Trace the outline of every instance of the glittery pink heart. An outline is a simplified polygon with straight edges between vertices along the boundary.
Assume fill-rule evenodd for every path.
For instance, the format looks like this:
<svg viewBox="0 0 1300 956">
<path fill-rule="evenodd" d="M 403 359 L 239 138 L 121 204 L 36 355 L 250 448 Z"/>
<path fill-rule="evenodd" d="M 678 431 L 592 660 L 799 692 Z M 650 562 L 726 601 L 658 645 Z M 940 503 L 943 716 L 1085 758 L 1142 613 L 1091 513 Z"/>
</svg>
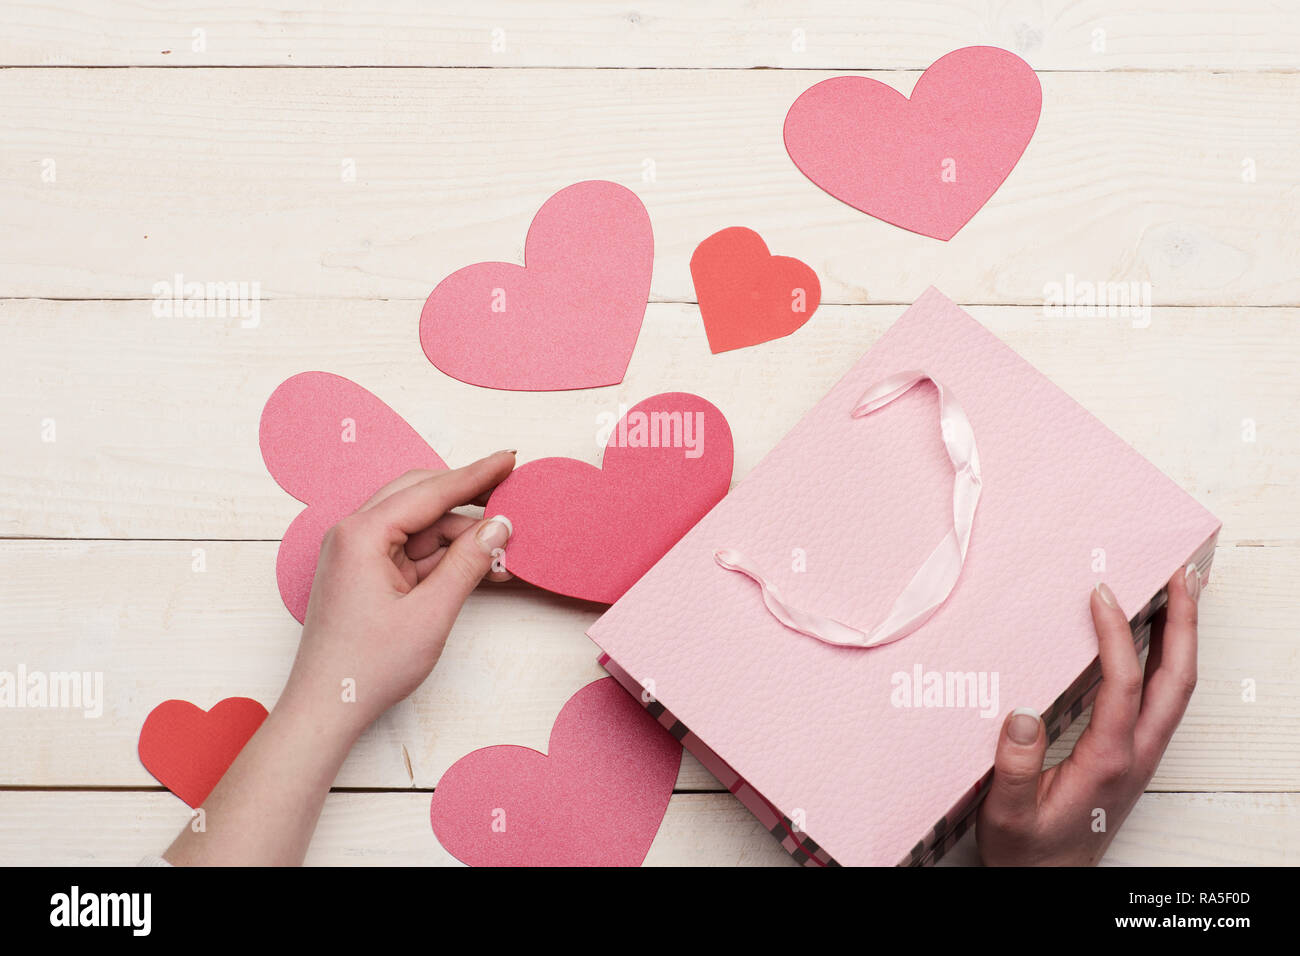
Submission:
<svg viewBox="0 0 1300 956">
<path fill-rule="evenodd" d="M 474 866 L 638 866 L 643 862 L 665 813 L 676 781 L 682 752 L 678 741 L 611 677 L 584 686 L 567 701 L 553 725 L 546 755 L 523 746 L 501 745 L 476 750 L 454 763 L 438 782 L 431 801 L 430 820 L 437 839 L 457 859 Z"/>
<path fill-rule="evenodd" d="M 288 527 L 277 555 L 277 579 L 283 601 L 296 619 L 304 618 L 323 535 L 333 524 L 365 503 L 379 488 L 411 469 L 446 470 L 445 462 L 397 413 L 370 392 L 350 380 L 334 374 L 314 371 L 295 375 L 278 386 L 264 406 L 260 424 L 260 449 L 268 471 L 282 488 L 307 506 Z"/>
</svg>

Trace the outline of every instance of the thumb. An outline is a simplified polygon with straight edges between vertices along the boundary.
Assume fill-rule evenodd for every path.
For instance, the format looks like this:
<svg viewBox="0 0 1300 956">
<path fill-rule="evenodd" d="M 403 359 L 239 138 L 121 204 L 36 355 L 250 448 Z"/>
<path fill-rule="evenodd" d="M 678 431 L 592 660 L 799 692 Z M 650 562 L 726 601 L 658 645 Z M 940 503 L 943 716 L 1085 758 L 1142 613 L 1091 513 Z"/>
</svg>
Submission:
<svg viewBox="0 0 1300 956">
<path fill-rule="evenodd" d="M 1044 725 L 1036 712 L 1028 708 L 1018 708 L 1009 714 L 1003 726 L 996 751 L 993 780 L 982 811 L 994 820 L 1005 825 L 1025 823 L 1032 820 L 1037 810 L 1037 795 L 1047 743 Z"/>
<path fill-rule="evenodd" d="M 448 547 L 445 553 L 426 577 L 412 591 L 409 596 L 432 607 L 432 615 L 445 615 L 447 628 L 451 625 L 467 597 L 504 554 L 503 550 L 513 531 L 511 521 L 503 515 L 497 515 L 478 522 L 464 530 Z"/>
</svg>

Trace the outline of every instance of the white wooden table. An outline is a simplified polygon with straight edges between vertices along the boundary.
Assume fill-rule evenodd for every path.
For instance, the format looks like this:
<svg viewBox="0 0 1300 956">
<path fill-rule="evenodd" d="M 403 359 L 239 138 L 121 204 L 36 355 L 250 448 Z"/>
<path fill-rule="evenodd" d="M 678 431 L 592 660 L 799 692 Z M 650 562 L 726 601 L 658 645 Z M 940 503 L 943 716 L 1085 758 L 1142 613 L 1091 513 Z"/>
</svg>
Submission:
<svg viewBox="0 0 1300 956">
<path fill-rule="evenodd" d="M 1300 561 L 1300 11 L 1278 0 L 1033 0 L 557 3 L 292 0 L 253 4 L 6 0 L 0 7 L 0 537 L 0 669 L 103 671 L 107 705 L 99 720 L 60 710 L 0 710 L 0 863 L 128 863 L 164 847 L 190 814 L 138 764 L 135 740 L 147 711 L 170 696 L 207 706 L 232 694 L 274 703 L 299 633 L 273 580 L 277 541 L 300 507 L 265 472 L 256 443 L 259 411 L 276 384 L 298 371 L 321 368 L 353 378 L 395 407 L 453 464 L 510 446 L 525 460 L 559 454 L 597 461 L 597 415 L 662 390 L 694 390 L 723 407 L 735 431 L 739 480 L 929 283 L 955 298 L 1224 520 L 1212 583 L 1202 601 L 1201 685 L 1159 772 L 1107 857 L 1108 863 L 1300 862 L 1300 652 L 1295 621 Z M 439 278 L 477 259 L 519 260 L 531 215 L 558 188 L 591 177 L 629 185 L 647 204 L 657 237 L 652 300 L 627 379 L 618 387 L 541 396 L 476 389 L 442 375 L 423 357 L 416 334 L 420 304 Z M 365 736 L 340 774 L 308 861 L 315 863 L 451 864 L 427 822 L 428 793 L 451 762 L 478 746 L 512 742 L 544 749 L 552 719 L 569 694 L 602 674 L 585 633 L 595 608 L 519 586 L 472 598 L 432 679 Z M 944 52 L 977 42 L 1006 46 L 1041 71 L 1043 120 L 1022 162 L 987 207 L 949 244 L 925 239 L 862 216 L 825 195 L 794 169 L 781 144 L 783 113 L 799 92 L 828 75 L 863 70 L 908 92 L 921 70 Z M 687 261 L 699 240 L 728 225 L 746 225 L 820 273 L 826 303 L 798 334 L 761 347 L 711 356 L 695 306 Z M 648 864 L 790 864 L 785 853 L 689 756 Z M 1149 282 L 1156 305 L 1147 329 L 1120 318 L 1044 319 L 1044 285 L 1067 279 Z M 260 282 L 261 322 L 153 316 L 153 286 L 180 273 L 192 280 Z M 949 860 L 975 860 L 969 838 Z"/>
</svg>

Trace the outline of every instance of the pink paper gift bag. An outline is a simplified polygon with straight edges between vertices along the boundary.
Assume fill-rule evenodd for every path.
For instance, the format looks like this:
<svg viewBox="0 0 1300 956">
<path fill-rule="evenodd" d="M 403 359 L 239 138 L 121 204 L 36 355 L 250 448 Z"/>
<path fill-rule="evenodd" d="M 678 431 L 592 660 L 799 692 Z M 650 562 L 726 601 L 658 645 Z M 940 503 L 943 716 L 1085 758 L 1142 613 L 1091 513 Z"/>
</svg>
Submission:
<svg viewBox="0 0 1300 956">
<path fill-rule="evenodd" d="M 1034 707 L 1054 738 L 1092 700 L 1100 670 L 1087 596 L 1098 579 L 1108 582 L 1143 644 L 1172 572 L 1192 560 L 1208 574 L 1220 523 L 1179 487 L 950 300 L 931 288 L 748 475 L 590 628 L 589 635 L 603 650 L 602 663 L 806 864 L 885 865 L 934 862 L 969 826 L 989 773 L 1002 720 L 1015 707 Z M 918 370 L 926 377 L 854 417 L 865 392 L 883 381 Z M 837 646 L 810 633 L 830 628 L 836 634 L 875 635 L 876 646 Z M 715 555 L 742 555 L 753 575 L 730 570 Z M 976 489 L 976 507 L 961 474 L 967 452 Z M 912 620 L 906 628 L 883 627 L 901 617 Z M 964 554 L 959 546 L 963 520 L 968 524 Z"/>
</svg>

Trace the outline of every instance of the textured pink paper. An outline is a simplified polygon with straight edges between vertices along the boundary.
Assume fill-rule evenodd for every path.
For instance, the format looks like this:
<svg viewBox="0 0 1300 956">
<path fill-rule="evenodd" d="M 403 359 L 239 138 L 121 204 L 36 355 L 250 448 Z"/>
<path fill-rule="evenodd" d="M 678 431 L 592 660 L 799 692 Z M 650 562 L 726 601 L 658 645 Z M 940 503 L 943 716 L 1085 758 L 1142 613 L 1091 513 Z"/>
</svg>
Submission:
<svg viewBox="0 0 1300 956">
<path fill-rule="evenodd" d="M 891 86 L 866 77 L 844 76 L 822 81 L 803 93 L 789 109 L 783 130 L 787 151 L 800 170 L 814 183 L 834 197 L 870 215 L 919 234 L 947 241 L 987 202 L 1019 160 L 1035 130 L 1041 110 L 1041 88 L 1033 69 L 1013 53 L 993 47 L 975 46 L 952 51 L 931 65 L 916 83 L 909 100 Z"/>
<path fill-rule="evenodd" d="M 783 814 L 807 821 L 803 831 L 842 864 L 896 864 L 990 769 L 1000 722 L 1016 706 L 1045 711 L 1096 656 L 1097 644 L 1089 613 L 1089 591 L 1103 577 L 1131 618 L 1220 527 L 1215 517 L 945 296 L 930 288 L 748 476 L 588 631 L 591 638 L 637 681 L 653 678 L 656 698 Z M 868 649 L 832 647 L 785 628 L 765 609 L 754 583 L 713 563 L 714 547 L 736 547 L 765 568 L 788 600 L 844 621 L 877 621 L 952 520 L 952 472 L 935 425 L 938 401 L 932 385 L 922 385 L 867 418 L 852 420 L 848 411 L 867 387 L 890 373 L 921 368 L 944 383 L 963 404 L 977 436 L 984 486 L 964 569 L 949 599 L 921 629 L 894 644 Z M 998 707 L 989 719 L 970 708 L 895 707 L 893 676 L 919 667 L 926 671 L 999 674 Z M 1093 572 L 1101 548 L 1107 570 Z"/>
<path fill-rule="evenodd" d="M 587 180 L 565 188 L 548 199 L 531 223 L 525 246 L 525 266 L 502 262 L 481 262 L 458 270 L 439 283 L 425 303 L 420 322 L 420 341 L 429 360 L 448 375 L 468 383 L 497 389 L 544 391 L 612 385 L 622 381 L 641 326 L 649 292 L 653 257 L 653 238 L 648 214 L 635 193 L 615 183 Z"/>
<path fill-rule="evenodd" d="M 445 470 L 447 466 L 438 454 L 395 412 L 366 389 L 341 376 L 315 371 L 297 374 L 277 387 L 264 406 L 260 424 L 260 450 L 269 473 L 284 490 L 307 506 L 288 527 L 277 555 L 277 580 L 283 601 L 296 619 L 303 621 L 324 532 L 341 518 L 353 512 L 385 484 L 411 469 Z"/>
<path fill-rule="evenodd" d="M 569 699 L 554 722 L 546 755 L 526 747 L 502 745 L 477 750 L 460 759 L 441 777 L 431 801 L 430 820 L 437 839 L 455 858 L 474 866 L 638 866 L 643 862 L 666 810 L 679 769 L 682 747 L 611 677 L 588 684 Z"/>
<path fill-rule="evenodd" d="M 631 408 L 609 435 L 601 469 L 575 459 L 555 457 L 536 460 L 520 466 L 495 489 L 486 508 L 488 515 L 503 514 L 510 519 L 514 531 L 505 551 L 505 567 L 517 577 L 554 592 L 601 603 L 613 603 L 698 520 L 728 492 L 733 468 L 733 438 L 723 413 L 704 398 L 674 391 L 653 396 Z M 670 422 L 690 416 L 704 438 L 696 458 L 687 448 L 660 443 L 660 447 L 633 447 L 640 434 L 630 424 L 643 415 L 650 423 L 669 421 L 669 434 L 688 438 L 685 430 L 674 431 Z M 663 435 L 662 427 L 651 429 L 654 435 Z"/>
</svg>

